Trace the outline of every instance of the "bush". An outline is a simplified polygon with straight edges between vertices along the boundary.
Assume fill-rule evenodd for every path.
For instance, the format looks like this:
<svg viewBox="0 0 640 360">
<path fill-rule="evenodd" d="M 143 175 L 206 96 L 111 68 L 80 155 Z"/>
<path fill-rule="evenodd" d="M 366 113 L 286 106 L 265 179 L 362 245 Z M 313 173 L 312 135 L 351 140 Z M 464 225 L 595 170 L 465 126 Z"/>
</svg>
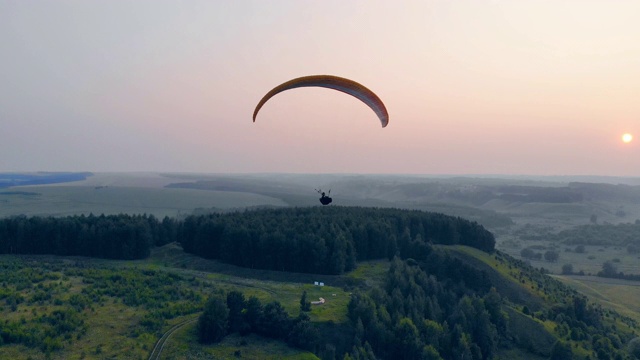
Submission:
<svg viewBox="0 0 640 360">
<path fill-rule="evenodd" d="M 573 273 L 573 268 L 572 264 L 564 264 L 562 267 L 562 274 L 567 275 L 572 275 Z"/>
<path fill-rule="evenodd" d="M 522 258 L 530 259 L 534 257 L 535 253 L 531 248 L 526 248 L 522 250 L 521 250 L 520 254 Z"/>
<path fill-rule="evenodd" d="M 207 302 L 203 313 L 198 320 L 197 329 L 199 340 L 202 343 L 211 343 L 220 341 L 226 334 L 229 314 L 229 310 L 224 300 L 218 296 L 211 296 Z"/>
<path fill-rule="evenodd" d="M 553 262 L 557 261 L 559 257 L 559 253 L 558 252 L 551 250 L 549 250 L 545 252 L 544 256 L 545 260 L 550 261 L 548 262 Z"/>
</svg>

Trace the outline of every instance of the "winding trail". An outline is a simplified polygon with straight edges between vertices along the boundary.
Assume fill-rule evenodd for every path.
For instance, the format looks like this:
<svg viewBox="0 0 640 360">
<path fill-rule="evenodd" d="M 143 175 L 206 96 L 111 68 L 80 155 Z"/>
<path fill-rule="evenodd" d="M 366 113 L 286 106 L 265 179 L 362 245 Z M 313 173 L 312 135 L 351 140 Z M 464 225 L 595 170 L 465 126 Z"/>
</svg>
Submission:
<svg viewBox="0 0 640 360">
<path fill-rule="evenodd" d="M 149 360 L 159 360 L 163 349 L 167 341 L 172 334 L 179 329 L 186 325 L 197 321 L 198 319 L 197 317 L 195 318 L 188 319 L 171 327 L 168 331 L 164 333 L 162 337 L 157 341 L 151 353 Z"/>
</svg>

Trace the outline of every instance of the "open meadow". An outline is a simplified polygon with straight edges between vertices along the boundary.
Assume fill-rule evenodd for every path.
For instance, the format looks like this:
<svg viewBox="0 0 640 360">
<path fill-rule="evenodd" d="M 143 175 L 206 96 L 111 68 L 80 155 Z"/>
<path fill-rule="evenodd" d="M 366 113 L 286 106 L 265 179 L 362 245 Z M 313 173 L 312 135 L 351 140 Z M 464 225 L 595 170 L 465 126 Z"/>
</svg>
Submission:
<svg viewBox="0 0 640 360">
<path fill-rule="evenodd" d="M 553 276 L 566 284 L 586 295 L 606 308 L 614 310 L 639 322 L 640 323 L 640 293 L 640 282 L 589 276 L 564 276 Z"/>
<path fill-rule="evenodd" d="M 254 277 L 245 269 L 208 260 L 184 253 L 178 245 L 170 244 L 155 250 L 150 258 L 138 261 L 103 260 L 79 257 L 33 256 L 0 256 L 0 276 L 3 280 L 0 295 L 0 315 L 7 323 L 21 323 L 31 330 L 30 337 L 21 344 L 1 346 L 1 358 L 22 359 L 73 359 L 96 358 L 147 359 L 159 335 L 175 325 L 197 317 L 209 295 L 234 290 L 241 291 L 246 297 L 255 296 L 264 303 L 278 300 L 292 317 L 298 315 L 302 292 L 307 291 L 308 298 L 313 301 L 321 297 L 327 300 L 323 305 L 313 306 L 309 315 L 313 322 L 338 324 L 347 321 L 346 314 L 349 292 L 332 284 L 330 278 L 311 277 L 327 283 L 324 287 L 316 286 L 311 282 L 297 282 L 309 274 L 293 274 L 263 271 Z M 222 343 L 211 346 L 197 345 L 193 323 L 185 326 L 170 338 L 165 347 L 170 358 L 185 358 L 174 354 L 183 353 L 180 349 L 190 348 L 185 354 L 201 353 L 222 356 L 239 346 L 246 358 L 260 358 L 263 351 L 273 358 L 302 359 L 315 359 L 315 355 L 288 347 L 281 342 L 253 336 L 237 341 L 232 337 Z M 383 271 L 388 262 L 364 267 L 379 267 Z M 204 270 L 213 268 L 220 271 L 215 273 Z M 357 281 L 364 281 L 357 275 L 351 275 Z M 279 280 L 264 280 L 265 277 Z"/>
<path fill-rule="evenodd" d="M 51 185 L 23 186 L 0 190 L 0 217 L 17 215 L 40 216 L 63 216 L 87 214 L 149 214 L 161 218 L 168 216 L 173 217 L 190 214 L 197 209 L 210 209 L 223 210 L 262 206 L 287 206 L 282 200 L 259 194 L 244 192 L 211 191 L 163 187 L 176 179 L 144 174 L 104 175 L 97 174 L 84 181 Z"/>
</svg>

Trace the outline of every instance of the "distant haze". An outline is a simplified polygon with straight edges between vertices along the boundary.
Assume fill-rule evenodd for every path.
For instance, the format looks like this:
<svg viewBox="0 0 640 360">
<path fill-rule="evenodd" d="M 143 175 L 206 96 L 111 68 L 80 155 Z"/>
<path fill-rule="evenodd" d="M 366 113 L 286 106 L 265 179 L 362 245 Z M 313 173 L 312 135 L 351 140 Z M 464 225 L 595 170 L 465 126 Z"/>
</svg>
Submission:
<svg viewBox="0 0 640 360">
<path fill-rule="evenodd" d="M 640 1 L 464 1 L 308 1 L 286 0 L 264 1 L 0 1 L 0 171 L 116 171 L 457 174 L 506 174 L 640 176 Z M 263 107 L 255 124 L 251 118 L 256 103 L 273 87 L 292 78 L 312 74 L 331 74 L 351 78 L 376 92 L 385 103 L 390 115 L 389 125 L 382 129 L 374 113 L 357 99 L 332 90 L 316 88 L 297 89 L 278 94 Z M 625 132 L 636 136 L 626 145 L 620 139 Z"/>
</svg>

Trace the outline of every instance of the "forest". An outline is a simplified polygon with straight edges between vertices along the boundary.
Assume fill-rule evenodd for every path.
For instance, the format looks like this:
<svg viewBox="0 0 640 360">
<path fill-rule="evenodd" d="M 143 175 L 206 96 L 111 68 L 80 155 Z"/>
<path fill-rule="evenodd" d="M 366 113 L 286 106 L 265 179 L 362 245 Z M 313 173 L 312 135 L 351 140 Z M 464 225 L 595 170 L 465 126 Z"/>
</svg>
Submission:
<svg viewBox="0 0 640 360">
<path fill-rule="evenodd" d="M 142 215 L 77 216 L 57 218 L 51 217 L 11 217 L 0 220 L 0 254 L 34 254 L 77 255 L 113 259 L 142 259 L 148 256 L 151 248 L 175 241 L 180 242 L 186 252 L 236 265 L 250 268 L 326 274 L 341 274 L 354 268 L 357 261 L 390 258 L 398 254 L 409 254 L 419 259 L 425 255 L 424 249 L 429 244 L 463 244 L 487 251 L 494 250 L 495 240 L 491 233 L 476 223 L 442 214 L 393 209 L 378 209 L 354 207 L 337 207 L 325 208 L 305 208 L 269 209 L 219 214 L 191 216 L 178 220 L 166 217 L 161 221 L 152 216 Z"/>
<path fill-rule="evenodd" d="M 185 251 L 245 267 L 286 271 L 328 274 L 339 274 L 353 269 L 357 261 L 376 259 L 391 259 L 397 254 L 407 254 L 420 259 L 425 256 L 427 244 L 463 244 L 487 251 L 493 251 L 495 243 L 493 235 L 481 226 L 463 219 L 435 213 L 392 209 L 380 209 L 353 207 L 316 208 L 294 208 L 192 217 L 185 218 L 180 231 L 180 241 Z"/>
<path fill-rule="evenodd" d="M 112 259 L 122 259 L 126 260 L 146 258 L 149 254 L 151 247 L 175 240 L 175 222 L 167 217 L 161 222 L 152 216 L 140 215 L 128 215 L 74 216 L 58 218 L 54 217 L 34 217 L 18 216 L 5 218 L 0 220 L 0 254 L 46 254 L 70 256 L 85 256 Z"/>
<path fill-rule="evenodd" d="M 397 259 L 393 261 L 384 286 L 355 295 L 349 305 L 349 317 L 355 330 L 354 343 L 358 353 L 369 353 L 371 349 L 378 358 L 425 359 L 493 359 L 499 348 L 519 347 L 526 348 L 531 353 L 555 359 L 583 358 L 584 350 L 589 348 L 597 359 L 624 359 L 627 353 L 622 346 L 634 337 L 633 333 L 620 331 L 617 326 L 613 326 L 602 309 L 588 302 L 585 297 L 566 288 L 554 280 L 548 280 L 536 270 L 524 267 L 527 274 L 541 282 L 539 287 L 550 297 L 560 301 L 549 307 L 544 307 L 533 313 L 525 304 L 521 314 L 546 322 L 554 322 L 555 337 L 549 337 L 543 330 L 534 335 L 530 331 L 541 325 L 533 320 L 528 325 L 518 324 L 520 314 L 512 311 L 514 305 L 511 300 L 497 291 L 502 285 L 494 280 L 470 281 L 478 270 L 445 260 L 450 256 L 441 251 L 433 251 L 426 261 L 417 264 Z M 499 261 L 511 262 L 512 260 L 498 256 Z M 459 277 L 451 274 L 464 274 Z"/>
</svg>

